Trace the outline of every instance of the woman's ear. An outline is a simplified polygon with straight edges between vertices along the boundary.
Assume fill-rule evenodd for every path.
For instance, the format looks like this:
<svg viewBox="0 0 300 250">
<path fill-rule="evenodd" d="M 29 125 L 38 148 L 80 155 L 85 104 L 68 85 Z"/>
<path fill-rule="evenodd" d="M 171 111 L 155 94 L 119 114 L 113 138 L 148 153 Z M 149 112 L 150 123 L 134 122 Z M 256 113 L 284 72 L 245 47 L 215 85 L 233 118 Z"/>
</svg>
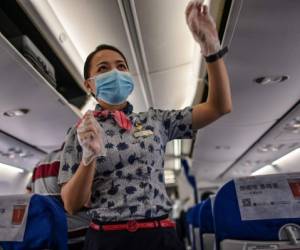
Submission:
<svg viewBox="0 0 300 250">
<path fill-rule="evenodd" d="M 85 88 L 86 88 L 89 93 L 92 93 L 92 89 L 91 84 L 89 80 L 85 80 L 84 83 Z"/>
</svg>

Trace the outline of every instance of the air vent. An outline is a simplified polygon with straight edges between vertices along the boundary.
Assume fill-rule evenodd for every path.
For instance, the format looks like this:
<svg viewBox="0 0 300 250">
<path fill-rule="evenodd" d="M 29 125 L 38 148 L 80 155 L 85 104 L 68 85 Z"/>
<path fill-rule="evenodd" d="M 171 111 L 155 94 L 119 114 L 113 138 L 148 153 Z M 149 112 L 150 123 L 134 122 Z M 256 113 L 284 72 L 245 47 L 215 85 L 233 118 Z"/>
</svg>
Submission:
<svg viewBox="0 0 300 250">
<path fill-rule="evenodd" d="M 228 145 L 217 145 L 215 148 L 218 150 L 229 150 L 232 148 Z"/>
<path fill-rule="evenodd" d="M 268 144 L 266 145 L 264 145 L 258 148 L 257 151 L 261 153 L 274 152 L 276 152 L 283 148 L 286 145 L 284 144 L 276 145 Z"/>
<path fill-rule="evenodd" d="M 0 156 L 11 159 L 24 158 L 29 158 L 33 156 L 33 154 L 31 152 L 22 150 L 18 148 L 10 148 L 6 151 L 0 150 Z"/>
<path fill-rule="evenodd" d="M 45 156 L 45 153 L 36 148 L 33 147 L 11 136 L 0 131 L 0 163 L 7 164 L 7 165 L 19 167 L 26 170 L 31 171 L 36 164 L 41 158 Z"/>
<path fill-rule="evenodd" d="M 266 76 L 255 78 L 254 81 L 255 82 L 260 85 L 268 85 L 272 84 L 281 83 L 289 79 L 289 76 L 285 75 L 280 75 L 282 76 Z"/>
<path fill-rule="evenodd" d="M 3 115 L 7 116 L 8 117 L 14 117 L 23 116 L 27 114 L 30 110 L 28 109 L 16 109 L 14 110 L 10 110 L 3 113 Z"/>
<path fill-rule="evenodd" d="M 300 117 L 297 117 L 295 118 L 285 126 L 285 130 L 292 133 L 300 133 Z"/>
</svg>

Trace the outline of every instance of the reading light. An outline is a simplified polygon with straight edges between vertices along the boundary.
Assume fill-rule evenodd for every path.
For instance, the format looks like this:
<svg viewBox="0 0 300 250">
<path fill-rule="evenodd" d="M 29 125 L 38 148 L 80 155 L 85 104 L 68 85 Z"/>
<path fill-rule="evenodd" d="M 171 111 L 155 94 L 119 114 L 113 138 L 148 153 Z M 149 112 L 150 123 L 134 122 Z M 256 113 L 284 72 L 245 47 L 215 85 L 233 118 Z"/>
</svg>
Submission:
<svg viewBox="0 0 300 250">
<path fill-rule="evenodd" d="M 10 110 L 3 113 L 3 115 L 7 116 L 8 117 L 14 117 L 26 115 L 30 110 L 28 109 L 17 109 L 13 110 Z"/>
</svg>

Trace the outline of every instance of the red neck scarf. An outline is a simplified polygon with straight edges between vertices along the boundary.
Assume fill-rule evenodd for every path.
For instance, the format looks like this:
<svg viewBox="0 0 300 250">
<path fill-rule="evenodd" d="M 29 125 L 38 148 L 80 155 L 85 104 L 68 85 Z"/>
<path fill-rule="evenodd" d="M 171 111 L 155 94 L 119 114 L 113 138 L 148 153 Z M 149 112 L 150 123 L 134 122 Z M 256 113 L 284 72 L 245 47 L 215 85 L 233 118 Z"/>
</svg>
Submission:
<svg viewBox="0 0 300 250">
<path fill-rule="evenodd" d="M 109 114 L 111 114 L 114 120 L 115 120 L 119 127 L 124 129 L 128 131 L 132 128 L 132 124 L 131 121 L 126 115 L 123 111 L 118 110 L 112 111 L 104 110 L 100 111 L 102 110 L 98 111 L 93 111 L 94 117 L 103 117 L 107 118 Z"/>
<path fill-rule="evenodd" d="M 123 111 L 116 110 L 116 111 L 101 110 L 99 111 L 93 111 L 94 118 L 95 117 L 103 117 L 107 118 L 109 114 L 111 114 L 114 120 L 115 120 L 119 127 L 124 129 L 128 131 L 131 130 L 132 126 L 131 120 L 129 119 Z M 82 121 L 84 117 L 83 118 L 79 120 L 79 121 L 76 125 L 76 127 L 78 127 Z"/>
</svg>

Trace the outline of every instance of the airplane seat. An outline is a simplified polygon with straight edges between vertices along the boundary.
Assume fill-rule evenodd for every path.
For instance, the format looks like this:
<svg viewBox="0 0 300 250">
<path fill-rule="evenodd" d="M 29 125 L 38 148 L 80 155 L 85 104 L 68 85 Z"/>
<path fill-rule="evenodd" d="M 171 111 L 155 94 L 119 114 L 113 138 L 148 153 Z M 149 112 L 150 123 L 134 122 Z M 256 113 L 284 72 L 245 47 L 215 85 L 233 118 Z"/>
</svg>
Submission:
<svg viewBox="0 0 300 250">
<path fill-rule="evenodd" d="M 194 245 L 193 249 L 196 250 L 200 250 L 200 227 L 199 229 L 200 223 L 200 211 L 203 204 L 203 202 L 201 202 L 194 206 L 195 211 L 194 209 L 192 224 L 194 233 Z"/>
<path fill-rule="evenodd" d="M 34 194 L 31 198 L 29 204 L 27 220 L 24 234 L 23 241 L 6 241 L 0 242 L 0 246 L 5 250 L 27 250 L 48 249 L 67 250 L 67 223 L 65 213 L 63 208 L 59 201 L 46 196 Z"/>
<path fill-rule="evenodd" d="M 211 198 L 209 198 L 203 202 L 203 204 L 200 209 L 199 227 L 200 231 L 200 242 L 201 250 L 213 250 L 215 245 L 215 233 L 213 217 L 212 210 L 212 202 Z"/>
<path fill-rule="evenodd" d="M 200 236 L 199 223 L 200 209 L 202 205 L 202 203 L 200 203 L 188 209 L 187 214 L 186 222 L 187 222 L 189 230 L 189 235 L 192 247 L 193 250 L 200 250 Z"/>
<path fill-rule="evenodd" d="M 194 243 L 194 239 L 195 237 L 192 224 L 193 224 L 193 220 L 195 209 L 195 207 L 191 207 L 187 210 L 186 215 L 186 223 L 188 235 L 188 236 L 189 243 L 192 247 Z"/>
<path fill-rule="evenodd" d="M 299 207 L 300 203 L 299 196 L 293 198 L 293 194 L 288 189 L 288 183 L 285 183 L 284 179 L 279 180 L 277 175 L 271 175 L 267 176 L 255 176 L 256 184 L 260 187 L 264 187 L 267 179 L 269 183 L 273 183 L 275 188 L 268 190 L 269 197 L 265 197 L 265 200 L 261 204 L 248 202 L 254 197 L 249 196 L 249 199 L 240 200 L 238 196 L 236 187 L 241 189 L 242 187 L 236 185 L 236 180 L 228 181 L 219 191 L 216 196 L 213 210 L 213 214 L 215 226 L 216 244 L 216 250 L 226 250 L 275 249 L 300 249 L 300 216 L 296 217 L 286 218 L 285 213 L 289 212 L 287 207 L 287 203 L 280 202 L 272 204 L 273 209 L 263 210 L 259 210 L 270 198 L 274 194 L 280 200 L 294 199 L 294 206 Z M 274 216 L 274 210 L 284 212 L 282 216 L 275 216 L 270 218 L 263 218 L 251 219 L 251 213 L 246 214 L 247 218 L 242 219 L 239 201 L 241 206 L 253 209 L 258 209 L 257 211 L 265 216 L 270 212 Z M 254 186 L 248 184 L 254 177 L 240 178 L 245 180 L 246 185 L 242 188 L 250 189 Z M 285 196 L 279 195 L 281 186 L 284 186 L 284 192 L 290 192 Z M 300 211 L 294 208 L 294 212 L 298 213 Z M 300 183 L 297 192 L 300 193 Z M 281 206 L 279 210 L 274 206 Z M 293 179 L 290 173 L 288 178 Z M 244 210 L 243 209 L 243 214 L 245 217 Z M 300 177 L 298 180 L 300 182 Z"/>
</svg>

